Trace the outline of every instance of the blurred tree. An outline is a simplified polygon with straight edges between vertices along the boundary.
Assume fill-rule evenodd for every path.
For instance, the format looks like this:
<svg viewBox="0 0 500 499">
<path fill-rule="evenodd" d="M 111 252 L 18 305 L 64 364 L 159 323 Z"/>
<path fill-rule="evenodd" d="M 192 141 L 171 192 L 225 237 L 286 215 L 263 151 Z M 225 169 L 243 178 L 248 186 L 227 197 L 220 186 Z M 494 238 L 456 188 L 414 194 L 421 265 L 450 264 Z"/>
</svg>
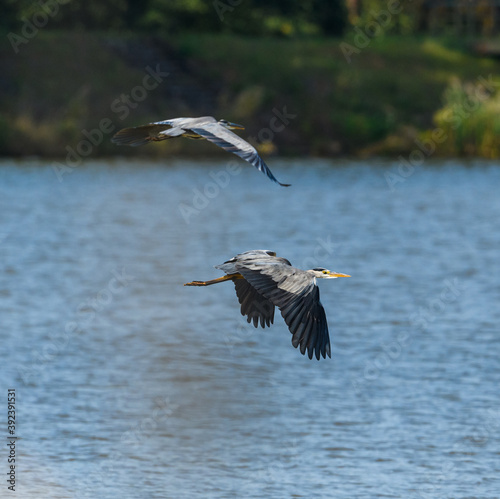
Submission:
<svg viewBox="0 0 500 499">
<path fill-rule="evenodd" d="M 312 34 L 341 35 L 346 27 L 347 19 L 347 11 L 345 7 L 345 0 L 255 0 L 246 2 L 246 12 L 235 12 L 234 31 L 241 32 L 248 28 L 251 19 L 254 23 L 250 30 L 261 34 L 276 34 L 288 36 L 298 34 Z"/>
<path fill-rule="evenodd" d="M 87 28 L 94 29 L 121 28 L 125 25 L 127 6 L 128 0 L 108 0 L 105 2 L 98 0 L 81 0 L 77 1 L 73 0 L 65 4 L 61 5 L 60 13 L 58 17 L 58 25 L 62 27 L 73 27 L 85 29 Z"/>
<path fill-rule="evenodd" d="M 310 9 L 311 21 L 321 27 L 324 34 L 337 36 L 342 34 L 346 26 L 347 14 L 346 6 L 344 0 L 331 0 L 327 2 L 319 0 L 312 0 Z"/>
<path fill-rule="evenodd" d="M 408 2 L 402 0 L 391 2 L 387 0 L 362 0 L 362 2 L 357 1 L 357 9 L 359 16 L 352 19 L 352 23 L 362 28 L 370 23 L 380 24 L 383 33 L 387 34 L 391 33 L 404 34 L 417 32 L 422 22 L 421 18 L 421 14 L 424 8 L 424 4 L 426 0 L 412 0 Z"/>
<path fill-rule="evenodd" d="M 148 9 L 142 18 L 138 22 L 139 27 L 143 27 L 149 29 L 173 32 L 187 29 L 192 30 L 213 31 L 218 29 L 218 21 L 213 4 L 203 0 L 169 0 L 167 3 L 163 0 L 150 0 Z"/>
<path fill-rule="evenodd" d="M 16 23 L 16 15 L 18 10 L 15 5 L 16 1 L 14 0 L 4 0 L 2 8 L 2 14 L 0 17 L 0 29 L 5 30 L 12 30 Z"/>
<path fill-rule="evenodd" d="M 150 0 L 127 0 L 127 8 L 125 14 L 125 23 L 127 27 L 132 28 L 137 27 L 138 23 L 146 14 L 150 8 Z"/>
<path fill-rule="evenodd" d="M 362 0 L 346 0 L 346 6 L 348 13 L 348 17 L 350 24 L 354 24 L 361 14 L 362 10 Z"/>
<path fill-rule="evenodd" d="M 35 16 L 44 16 L 50 19 L 50 28 L 75 29 L 139 29 L 171 33 L 183 30 L 203 32 L 225 31 L 244 34 L 292 36 L 299 34 L 314 34 L 341 35 L 347 22 L 347 13 L 344 0 L 160 0 L 108 0 L 104 2 L 99 0 L 2 0 L 4 4 L 0 22 L 0 26 L 9 29 L 20 26 L 24 19 L 31 19 Z"/>
<path fill-rule="evenodd" d="M 30 14 L 30 8 L 32 11 L 32 6 L 33 2 L 29 0 L 3 0 L 1 9 L 0 22 L 0 29 L 15 30 L 20 25 L 22 17 Z"/>
</svg>

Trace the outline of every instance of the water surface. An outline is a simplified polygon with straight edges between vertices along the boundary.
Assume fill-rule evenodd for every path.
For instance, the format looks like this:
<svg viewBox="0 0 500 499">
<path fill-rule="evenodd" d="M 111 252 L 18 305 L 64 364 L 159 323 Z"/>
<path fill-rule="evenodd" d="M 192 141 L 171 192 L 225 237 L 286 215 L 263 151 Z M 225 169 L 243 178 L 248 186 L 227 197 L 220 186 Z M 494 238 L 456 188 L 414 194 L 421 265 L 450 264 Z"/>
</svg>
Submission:
<svg viewBox="0 0 500 499">
<path fill-rule="evenodd" d="M 281 188 L 241 161 L 241 171 L 228 173 L 228 162 L 91 162 L 57 179 L 50 163 L 4 161 L 0 166 L 0 311 L 3 346 L 0 353 L 4 399 L 7 387 L 16 388 L 18 403 L 18 495 L 27 498 L 234 498 L 499 497 L 500 464 L 499 341 L 500 306 L 500 170 L 494 164 L 428 163 L 390 190 L 385 173 L 398 171 L 392 162 L 269 161 L 275 175 L 293 187 Z M 353 275 L 350 279 L 319 282 L 332 338 L 332 360 L 310 361 L 291 346 L 291 336 L 279 314 L 272 329 L 253 329 L 240 314 L 232 283 L 208 288 L 182 287 L 189 280 L 219 277 L 213 266 L 242 251 L 259 248 L 272 249 L 302 268 L 321 266 Z M 8 470 L 5 456 L 0 469 Z"/>
</svg>

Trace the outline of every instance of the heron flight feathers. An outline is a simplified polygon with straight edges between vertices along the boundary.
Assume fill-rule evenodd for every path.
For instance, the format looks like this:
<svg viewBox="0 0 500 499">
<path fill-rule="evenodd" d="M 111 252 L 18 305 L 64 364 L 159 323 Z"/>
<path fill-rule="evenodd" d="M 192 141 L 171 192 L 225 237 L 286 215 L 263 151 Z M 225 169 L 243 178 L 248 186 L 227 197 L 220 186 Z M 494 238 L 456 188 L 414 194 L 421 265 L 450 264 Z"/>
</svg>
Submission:
<svg viewBox="0 0 500 499">
<path fill-rule="evenodd" d="M 314 271 L 295 268 L 286 258 L 276 257 L 276 253 L 268 250 L 251 250 L 238 255 L 215 267 L 226 273 L 226 277 L 208 281 L 195 281 L 186 285 L 202 286 L 225 280 L 233 280 L 241 309 L 241 313 L 256 327 L 260 324 L 263 328 L 273 323 L 275 307 L 279 310 L 292 335 L 292 345 L 310 358 L 314 356 L 318 359 L 332 356 L 326 313 L 321 303 L 319 290 L 315 278 L 327 276 L 319 272 L 319 267 Z"/>
<path fill-rule="evenodd" d="M 241 308 L 241 313 L 243 316 L 247 316 L 247 321 L 249 324 L 252 320 L 254 327 L 257 327 L 260 319 L 261 328 L 269 327 L 273 323 L 275 307 L 272 303 L 259 293 L 244 279 L 234 280 L 236 292 Z"/>
<path fill-rule="evenodd" d="M 127 145 L 135 147 L 147 144 L 152 141 L 158 141 L 168 139 L 174 136 L 170 134 L 171 130 L 166 128 L 166 124 L 151 124 L 142 126 L 122 129 L 113 136 L 112 142 L 119 145 Z M 181 135 L 185 132 L 181 130 L 177 135 Z"/>
<path fill-rule="evenodd" d="M 195 118 L 178 118 L 157 122 L 142 126 L 122 129 L 115 134 L 111 140 L 118 145 L 141 146 L 153 141 L 160 141 L 181 136 L 192 139 L 198 139 L 203 138 L 213 143 L 226 151 L 234 154 L 251 164 L 273 181 L 283 186 L 289 186 L 289 184 L 280 183 L 274 176 L 269 168 L 259 155 L 257 151 L 251 144 L 232 132 L 229 128 L 241 128 L 243 127 L 222 120 L 218 122 L 214 117 L 207 116 Z"/>
<path fill-rule="evenodd" d="M 252 145 L 231 131 L 216 123 L 207 125 L 202 128 L 191 128 L 192 131 L 226 151 L 234 154 L 248 162 L 265 174 L 273 181 L 283 186 L 289 186 L 289 184 L 283 184 L 276 179 L 269 168 Z"/>
<path fill-rule="evenodd" d="M 287 266 L 281 267 L 279 275 L 269 274 L 264 271 L 254 270 L 237 265 L 237 269 L 255 290 L 280 309 L 281 314 L 292 335 L 292 343 L 294 347 L 299 347 L 302 354 L 308 353 L 309 359 L 314 356 L 318 359 L 322 357 L 330 356 L 330 343 L 326 315 L 319 299 L 319 290 L 314 281 L 314 277 L 303 271 Z"/>
</svg>

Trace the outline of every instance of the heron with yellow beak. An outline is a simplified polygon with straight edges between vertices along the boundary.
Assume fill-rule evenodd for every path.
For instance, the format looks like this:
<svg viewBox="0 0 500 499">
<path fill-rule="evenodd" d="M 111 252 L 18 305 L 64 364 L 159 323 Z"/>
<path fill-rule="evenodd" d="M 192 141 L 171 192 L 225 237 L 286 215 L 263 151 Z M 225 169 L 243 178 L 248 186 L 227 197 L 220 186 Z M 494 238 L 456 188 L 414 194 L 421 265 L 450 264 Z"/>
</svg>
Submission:
<svg viewBox="0 0 500 499">
<path fill-rule="evenodd" d="M 206 286 L 233 280 L 241 309 L 241 314 L 247 317 L 247 321 L 257 327 L 259 323 L 263 329 L 273 323 L 275 307 L 279 309 L 292 335 L 292 344 L 295 348 L 300 347 L 300 351 L 304 356 L 306 349 L 310 359 L 315 355 L 316 359 L 331 357 L 331 348 L 326 315 L 319 296 L 319 289 L 316 282 L 317 278 L 327 278 L 350 277 L 349 275 L 335 272 L 319 267 L 309 270 L 303 270 L 293 267 L 287 259 L 276 256 L 275 252 L 267 250 L 253 250 L 239 254 L 215 268 L 225 271 L 225 276 L 207 281 L 195 281 L 184 284 L 187 286 Z"/>
</svg>

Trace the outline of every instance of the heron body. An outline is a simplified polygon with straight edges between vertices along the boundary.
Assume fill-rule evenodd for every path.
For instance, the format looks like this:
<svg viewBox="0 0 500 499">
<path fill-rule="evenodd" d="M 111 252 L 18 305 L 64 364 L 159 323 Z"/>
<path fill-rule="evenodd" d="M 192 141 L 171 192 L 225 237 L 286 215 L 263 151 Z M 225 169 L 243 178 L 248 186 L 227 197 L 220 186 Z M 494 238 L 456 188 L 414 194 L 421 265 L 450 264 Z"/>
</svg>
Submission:
<svg viewBox="0 0 500 499">
<path fill-rule="evenodd" d="M 233 129 L 244 129 L 244 127 L 224 120 L 217 121 L 214 117 L 208 116 L 207 117 L 189 118 L 182 117 L 148 124 L 143 126 L 122 129 L 113 136 L 112 142 L 121 145 L 139 146 L 152 142 L 170 139 L 177 137 L 184 137 L 192 139 L 205 139 L 247 161 L 269 177 L 273 181 L 283 186 L 289 186 L 289 184 L 282 184 L 276 179 L 269 168 L 252 145 L 231 131 Z"/>
<path fill-rule="evenodd" d="M 308 353 L 310 359 L 315 355 L 316 359 L 331 357 L 331 349 L 326 315 L 319 297 L 319 289 L 316 283 L 316 278 L 333 278 L 350 276 L 319 268 L 304 270 L 293 267 L 287 259 L 276 256 L 276 252 L 265 250 L 253 250 L 239 254 L 215 268 L 222 270 L 227 275 L 210 281 L 194 281 L 184 285 L 189 286 L 206 286 L 230 280 L 234 282 L 238 299 L 241 306 L 241 312 L 256 328 L 259 324 L 263 328 L 268 327 L 274 322 L 275 306 L 279 309 L 292 335 L 292 344 L 295 348 L 299 347 L 302 354 Z"/>
</svg>

